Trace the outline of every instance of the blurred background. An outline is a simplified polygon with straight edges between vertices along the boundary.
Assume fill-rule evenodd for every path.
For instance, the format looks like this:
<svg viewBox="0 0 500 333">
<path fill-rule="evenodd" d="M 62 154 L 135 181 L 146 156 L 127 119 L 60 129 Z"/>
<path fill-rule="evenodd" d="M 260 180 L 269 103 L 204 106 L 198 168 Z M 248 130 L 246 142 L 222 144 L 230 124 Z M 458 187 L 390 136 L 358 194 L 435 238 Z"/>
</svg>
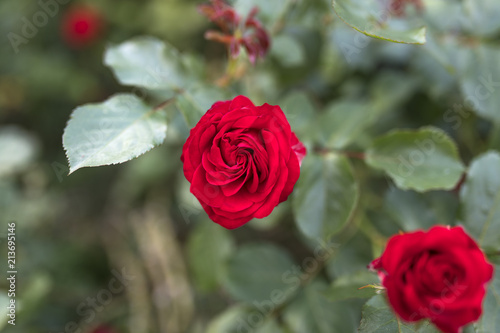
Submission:
<svg viewBox="0 0 500 333">
<path fill-rule="evenodd" d="M 120 43 L 135 36 L 150 35 L 166 41 L 194 59 L 195 66 L 203 66 L 207 82 L 213 82 L 223 74 L 227 56 L 223 46 L 203 39 L 204 31 L 215 27 L 196 11 L 196 0 L 46 1 L 4 0 L 0 1 L 0 257 L 2 268 L 6 263 L 5 239 L 8 222 L 16 222 L 18 282 L 16 327 L 6 324 L 7 280 L 0 280 L 0 328 L 5 332 L 141 333 L 154 332 L 226 332 L 230 322 L 235 332 L 251 332 L 238 319 L 252 299 L 265 299 L 275 287 L 265 285 L 269 274 L 281 274 L 314 256 L 319 244 L 306 239 L 295 226 L 289 203 L 281 204 L 271 216 L 230 232 L 210 222 L 189 192 L 179 157 L 188 129 L 179 113 L 171 115 L 172 130 L 165 144 L 126 164 L 79 170 L 69 176 L 61 137 L 72 110 L 79 105 L 103 101 L 114 93 L 134 90 L 119 85 L 101 59 L 107 45 Z M 339 21 L 327 0 L 273 0 L 267 6 L 282 8 L 279 20 L 265 15 L 274 9 L 263 8 L 259 17 L 274 37 L 269 55 L 253 69 L 230 92 L 246 92 L 257 104 L 268 102 L 291 110 L 299 127 L 301 111 L 320 112 L 340 100 L 366 100 L 369 106 L 385 110 L 369 129 L 357 136 L 353 150 L 362 149 L 373 137 L 395 127 L 415 128 L 429 124 L 444 128 L 457 142 L 466 163 L 479 152 L 500 147 L 500 138 L 492 124 L 469 111 L 458 126 L 444 116 L 461 99 L 459 83 L 450 67 L 450 46 L 442 42 L 421 46 L 394 44 L 365 37 Z M 454 222 L 457 203 L 455 192 L 438 192 L 423 196 L 396 190 L 385 177 L 367 178 L 368 170 L 361 161 L 352 161 L 364 191 L 359 199 L 367 214 L 358 215 L 333 241 L 341 248 L 310 271 L 298 266 L 307 276 L 297 283 L 320 287 L 345 274 L 361 271 L 380 252 L 387 237 L 401 230 L 412 229 L 411 218 L 425 213 L 430 224 Z M 353 332 L 359 323 L 362 300 L 342 300 L 333 305 L 304 305 L 310 289 L 297 287 L 287 309 L 273 308 L 270 320 L 265 319 L 258 332 L 325 332 L 304 315 L 309 306 L 328 308 L 339 332 Z M 425 1 L 429 30 L 455 32 L 460 1 Z M 418 201 L 420 206 L 404 216 L 387 198 L 401 205 Z M 239 1 L 240 7 L 251 7 L 253 1 Z M 256 264 L 239 270 L 235 263 Z M 471 35 L 464 45 L 475 45 Z M 298 134 L 312 129 L 296 128 Z M 245 270 L 244 276 L 230 277 Z M 434 198 L 441 198 L 436 208 Z M 272 258 L 279 258 L 277 268 Z"/>
</svg>

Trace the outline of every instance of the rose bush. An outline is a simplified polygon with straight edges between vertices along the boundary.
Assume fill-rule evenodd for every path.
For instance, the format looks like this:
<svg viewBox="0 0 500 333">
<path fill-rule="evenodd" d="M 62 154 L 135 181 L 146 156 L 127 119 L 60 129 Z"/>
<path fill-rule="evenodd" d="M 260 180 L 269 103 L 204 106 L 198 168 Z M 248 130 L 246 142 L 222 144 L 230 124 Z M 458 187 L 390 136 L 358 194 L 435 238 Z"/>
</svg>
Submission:
<svg viewBox="0 0 500 333">
<path fill-rule="evenodd" d="M 306 152 L 304 145 L 297 139 L 280 107 L 267 104 L 256 106 L 246 97 L 239 96 L 230 101 L 216 102 L 191 131 L 182 151 L 183 170 L 186 178 L 191 184 L 190 191 L 196 196 L 211 219 L 215 222 L 229 229 L 237 228 L 254 218 L 262 218 L 268 216 L 277 204 L 287 199 L 300 175 L 300 163 Z"/>
<path fill-rule="evenodd" d="M 420 231 L 393 236 L 389 241 L 381 257 L 375 260 L 370 264 L 370 268 L 377 271 L 383 285 L 387 290 L 388 299 L 395 312 L 403 319 L 407 321 L 417 321 L 424 318 L 429 318 L 438 328 L 447 333 L 457 333 L 465 325 L 479 319 L 482 312 L 482 304 L 485 293 L 485 284 L 493 278 L 493 267 L 486 259 L 483 253 L 474 240 L 464 232 L 463 227 L 450 227 L 435 226 L 427 232 Z"/>
</svg>

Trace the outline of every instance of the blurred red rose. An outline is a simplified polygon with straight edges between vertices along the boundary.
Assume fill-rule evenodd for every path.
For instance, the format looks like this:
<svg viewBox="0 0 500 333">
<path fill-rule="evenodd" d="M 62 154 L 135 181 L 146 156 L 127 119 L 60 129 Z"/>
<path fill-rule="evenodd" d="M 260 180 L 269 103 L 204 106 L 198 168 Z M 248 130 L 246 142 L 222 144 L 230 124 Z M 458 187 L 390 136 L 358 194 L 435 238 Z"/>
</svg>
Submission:
<svg viewBox="0 0 500 333">
<path fill-rule="evenodd" d="M 222 32 L 210 30 L 206 32 L 205 36 L 207 39 L 216 41 L 228 45 L 229 53 L 232 58 L 236 58 L 239 54 L 241 45 L 246 49 L 250 61 L 253 65 L 259 57 L 263 58 L 269 50 L 270 44 L 270 39 L 266 30 L 257 18 L 255 17 L 258 12 L 258 8 L 254 8 L 249 14 L 245 20 L 241 20 L 241 18 L 232 7 L 228 5 L 222 0 L 211 0 L 211 5 L 203 4 L 198 6 L 199 11 L 213 22 L 219 26 Z"/>
<path fill-rule="evenodd" d="M 394 236 L 390 239 L 382 256 L 371 263 L 370 268 L 378 272 L 380 279 L 387 292 L 389 302 L 396 313 L 403 319 L 407 321 L 417 321 L 424 318 L 429 318 L 438 328 L 447 333 L 458 333 L 463 326 L 479 319 L 482 312 L 482 302 L 486 291 L 485 284 L 493 278 L 493 267 L 486 259 L 483 253 L 474 240 L 464 232 L 462 227 L 447 227 L 437 226 L 432 228 L 428 232 L 418 231 Z"/>
<path fill-rule="evenodd" d="M 424 7 L 423 8 L 423 4 L 421 0 L 391 0 L 389 6 L 390 11 L 396 16 L 400 17 L 405 16 L 405 7 L 409 4 L 413 4 L 418 11 L 422 11 Z"/>
<path fill-rule="evenodd" d="M 192 130 L 183 148 L 181 159 L 185 176 L 191 184 L 190 190 L 197 198 L 211 219 L 226 228 L 231 229 L 239 227 L 254 218 L 262 218 L 268 216 L 277 205 L 287 199 L 300 175 L 300 163 L 306 152 L 304 145 L 297 139 L 280 107 L 267 104 L 256 106 L 246 97 L 238 96 L 232 100 L 215 103 Z"/>
<path fill-rule="evenodd" d="M 103 30 L 103 20 L 99 11 L 91 7 L 83 6 L 75 6 L 68 10 L 64 15 L 61 27 L 61 32 L 64 39 L 70 46 L 77 48 L 85 46 L 90 44 L 100 37 Z"/>
</svg>

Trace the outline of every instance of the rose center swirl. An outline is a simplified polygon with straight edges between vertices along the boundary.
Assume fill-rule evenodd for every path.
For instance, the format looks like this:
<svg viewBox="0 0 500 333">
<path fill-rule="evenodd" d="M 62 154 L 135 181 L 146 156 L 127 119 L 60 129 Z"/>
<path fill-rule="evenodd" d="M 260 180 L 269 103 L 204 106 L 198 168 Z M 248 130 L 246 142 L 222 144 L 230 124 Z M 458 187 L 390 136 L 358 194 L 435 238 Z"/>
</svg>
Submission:
<svg viewBox="0 0 500 333">
<path fill-rule="evenodd" d="M 268 153 L 265 147 L 265 143 L 259 130 L 247 129 L 236 129 L 238 130 L 229 131 L 214 139 L 212 147 L 209 152 L 206 152 L 203 161 L 203 165 L 207 173 L 207 181 L 214 185 L 224 186 L 226 190 L 235 191 L 239 191 L 245 184 L 248 192 L 255 192 L 259 184 L 267 178 L 268 174 Z"/>
</svg>

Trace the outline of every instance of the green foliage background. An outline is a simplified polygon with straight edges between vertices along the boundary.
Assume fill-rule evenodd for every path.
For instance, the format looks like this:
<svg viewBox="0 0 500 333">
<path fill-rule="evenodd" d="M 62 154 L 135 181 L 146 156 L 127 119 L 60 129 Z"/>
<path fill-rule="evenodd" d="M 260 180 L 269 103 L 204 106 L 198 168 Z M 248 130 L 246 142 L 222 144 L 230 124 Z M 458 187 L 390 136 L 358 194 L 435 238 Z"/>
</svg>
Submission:
<svg viewBox="0 0 500 333">
<path fill-rule="evenodd" d="M 384 2 L 357 0 L 309 0 L 237 0 L 234 6 L 243 12 L 259 4 L 259 17 L 272 34 L 273 42 L 269 55 L 224 90 L 213 83 L 223 75 L 227 60 L 223 47 L 203 39 L 204 30 L 213 27 L 195 11 L 199 1 L 174 0 L 120 1 L 85 1 L 101 10 L 107 27 L 98 43 L 73 51 L 61 40 L 59 29 L 62 16 L 76 1 L 60 6 L 60 12 L 15 54 L 6 36 L 10 32 L 21 34 L 23 16 L 29 19 L 41 8 L 32 0 L 3 0 L 0 5 L 0 94 L 0 236 L 7 234 L 7 222 L 17 221 L 18 315 L 15 328 L 5 323 L 7 280 L 0 280 L 0 324 L 5 332 L 88 332 L 106 322 L 118 332 L 207 332 L 211 333 L 232 332 L 436 332 L 430 324 L 406 325 L 393 316 L 382 296 L 360 286 L 377 283 L 377 276 L 366 271 L 366 265 L 381 253 L 388 237 L 399 232 L 426 229 L 435 224 L 462 225 L 481 244 L 493 263 L 500 264 L 500 44 L 499 3 L 495 0 L 426 0 L 422 16 L 408 8 L 406 17 L 377 22 L 384 14 Z M 257 103 L 279 104 L 308 150 L 293 196 L 267 217 L 230 232 L 210 222 L 189 190 L 179 157 L 189 130 L 214 101 L 232 98 L 243 93 Z M 499 273 L 486 296 L 483 318 L 465 332 L 494 333 L 500 329 Z M 77 308 L 92 309 L 87 300 L 108 289 L 114 272 L 124 270 L 134 277 L 122 292 L 117 293 L 90 318 Z M 104 120 L 111 131 L 126 131 L 120 139 L 102 134 Z M 1 238 L 2 269 L 6 263 L 5 239 Z M 71 168 L 67 167 L 61 136 L 64 140 Z M 157 110 L 157 106 L 174 96 L 174 102 Z M 78 168 L 123 162 L 128 163 L 96 168 Z M 465 173 L 463 186 L 456 188 Z M 104 145 L 110 149 L 98 155 Z"/>
</svg>

